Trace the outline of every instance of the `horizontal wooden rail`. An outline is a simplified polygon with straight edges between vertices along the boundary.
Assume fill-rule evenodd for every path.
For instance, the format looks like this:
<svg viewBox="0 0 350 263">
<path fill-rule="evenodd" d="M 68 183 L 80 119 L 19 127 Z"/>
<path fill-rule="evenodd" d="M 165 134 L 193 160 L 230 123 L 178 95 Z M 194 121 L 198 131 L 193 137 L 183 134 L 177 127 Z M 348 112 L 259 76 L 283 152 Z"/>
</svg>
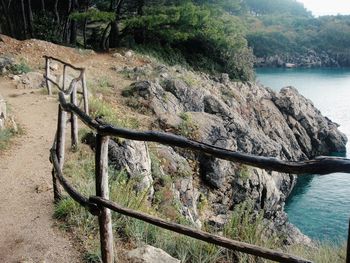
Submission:
<svg viewBox="0 0 350 263">
<path fill-rule="evenodd" d="M 65 190 L 69 195 L 74 200 L 84 207 L 87 207 L 92 214 L 94 215 L 98 215 L 100 214 L 100 210 L 96 204 L 89 202 L 89 199 L 85 197 L 82 195 L 72 187 L 64 177 L 62 171 L 61 171 L 59 162 L 56 153 L 56 149 L 53 147 L 50 151 L 50 159 L 52 163 L 56 173 L 55 174 L 56 177 Z"/>
<path fill-rule="evenodd" d="M 295 256 L 250 244 L 243 242 L 231 240 L 227 238 L 218 235 L 212 234 L 175 223 L 172 223 L 144 213 L 135 211 L 121 206 L 115 203 L 105 199 L 95 196 L 89 198 L 89 201 L 98 205 L 102 207 L 106 207 L 114 211 L 127 216 L 135 218 L 154 225 L 168 230 L 194 238 L 200 240 L 227 248 L 267 259 L 279 262 L 288 263 L 310 263 L 311 261 L 300 258 Z"/>
<path fill-rule="evenodd" d="M 350 173 L 350 159 L 334 157 L 318 157 L 313 160 L 301 161 L 285 161 L 270 157 L 259 156 L 233 151 L 204 143 L 188 139 L 184 137 L 162 132 L 154 131 L 138 131 L 115 127 L 111 125 L 104 125 L 93 119 L 82 111 L 76 106 L 70 103 L 67 103 L 63 93 L 59 93 L 59 100 L 62 108 L 66 111 L 75 113 L 86 125 L 95 130 L 101 135 L 116 136 L 127 139 L 142 141 L 150 141 L 168 145 L 186 148 L 213 156 L 217 158 L 233 161 L 260 168 L 270 170 L 286 173 L 301 174 L 319 174 L 321 175 L 338 172 Z"/>
<path fill-rule="evenodd" d="M 77 67 L 60 59 L 49 56 L 42 56 L 46 59 L 48 59 L 56 61 L 61 63 L 67 66 L 68 66 L 73 69 L 79 71 L 85 71 L 85 68 Z"/>
<path fill-rule="evenodd" d="M 78 77 L 73 79 L 70 84 L 68 89 L 66 90 L 62 89 L 59 84 L 50 78 L 46 76 L 44 76 L 44 80 L 45 79 L 49 81 L 53 84 L 62 92 L 66 95 L 70 95 L 72 92 L 74 88 L 74 85 L 76 85 L 78 81 L 82 80 L 83 76 L 83 73 L 81 73 Z M 83 94 L 83 92 L 81 92 L 78 94 Z"/>
</svg>

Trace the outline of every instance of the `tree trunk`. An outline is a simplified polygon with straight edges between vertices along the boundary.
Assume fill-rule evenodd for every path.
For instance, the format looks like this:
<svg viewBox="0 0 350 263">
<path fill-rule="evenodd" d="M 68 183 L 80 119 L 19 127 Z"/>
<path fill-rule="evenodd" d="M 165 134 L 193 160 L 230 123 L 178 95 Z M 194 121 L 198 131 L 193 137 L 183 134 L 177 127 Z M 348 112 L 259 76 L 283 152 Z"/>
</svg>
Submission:
<svg viewBox="0 0 350 263">
<path fill-rule="evenodd" d="M 58 26 L 59 26 L 60 20 L 58 9 L 58 0 L 55 0 L 54 5 L 54 10 L 55 18 L 57 25 Z"/>
<path fill-rule="evenodd" d="M 109 44 L 107 43 L 108 35 L 108 31 L 111 26 L 112 22 L 108 24 L 103 33 L 100 41 L 100 48 L 105 51 L 107 51 L 109 48 Z"/>
<path fill-rule="evenodd" d="M 3 1 L 5 0 L 1 0 L 1 5 L 3 10 L 3 14 L 4 13 L 7 25 L 7 33 L 12 37 L 14 37 L 14 30 L 10 15 L 9 9 L 5 2 Z"/>
<path fill-rule="evenodd" d="M 134 32 L 134 38 L 136 43 L 139 44 L 143 44 L 145 41 L 145 31 L 143 27 L 142 28 L 136 29 Z M 140 0 L 138 1 L 137 12 L 138 16 L 142 16 L 144 14 L 143 9 L 145 2 L 144 0 Z"/>
<path fill-rule="evenodd" d="M 120 43 L 119 34 L 120 33 L 119 30 L 118 22 L 119 21 L 115 20 L 111 22 L 111 28 L 109 38 L 109 46 L 110 48 L 114 48 L 118 47 Z"/>
<path fill-rule="evenodd" d="M 120 38 L 119 21 L 121 12 L 121 8 L 124 0 L 119 0 L 116 4 L 116 19 L 112 22 L 111 23 L 111 28 L 109 36 L 109 47 L 112 48 L 118 47 L 120 44 Z M 112 0 L 111 5 L 112 9 L 113 8 L 113 4 L 115 4 Z"/>
<path fill-rule="evenodd" d="M 71 20 L 70 33 L 70 44 L 75 45 L 76 45 L 77 39 L 77 22 L 75 20 Z"/>
<path fill-rule="evenodd" d="M 68 1 L 68 5 L 66 19 L 64 25 L 64 27 L 62 37 L 62 42 L 64 43 L 68 43 L 69 33 L 69 29 L 70 21 L 69 16 L 71 12 L 72 8 L 72 1 L 70 0 Z"/>
<path fill-rule="evenodd" d="M 28 16 L 29 20 L 28 21 L 28 25 L 30 36 L 30 37 L 34 37 L 33 26 L 33 15 L 31 3 L 31 0 L 28 0 Z"/>
<path fill-rule="evenodd" d="M 21 0 L 21 8 L 22 16 L 23 26 L 24 34 L 24 38 L 27 38 L 27 35 L 28 31 L 26 18 L 25 11 L 24 0 Z"/>
<path fill-rule="evenodd" d="M 44 15 L 45 12 L 45 0 L 41 0 L 41 10 Z"/>
<path fill-rule="evenodd" d="M 75 20 L 71 19 L 70 26 L 70 36 L 69 43 L 73 45 L 76 45 L 77 39 L 77 22 Z M 74 12 L 78 6 L 78 4 L 77 0 L 73 0 L 72 5 L 71 12 Z"/>
<path fill-rule="evenodd" d="M 86 40 L 87 42 L 86 34 L 87 20 L 87 19 L 84 20 L 83 29 L 83 43 L 85 50 L 87 47 Z"/>
</svg>

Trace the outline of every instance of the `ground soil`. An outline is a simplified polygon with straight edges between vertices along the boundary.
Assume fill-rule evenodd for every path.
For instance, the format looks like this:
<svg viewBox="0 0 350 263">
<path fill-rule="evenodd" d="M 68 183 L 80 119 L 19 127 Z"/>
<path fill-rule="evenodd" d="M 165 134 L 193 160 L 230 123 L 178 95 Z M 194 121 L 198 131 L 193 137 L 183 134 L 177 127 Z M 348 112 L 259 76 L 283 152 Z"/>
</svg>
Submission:
<svg viewBox="0 0 350 263">
<path fill-rule="evenodd" d="M 0 93 L 5 97 L 18 123 L 24 129 L 24 134 L 16 138 L 8 150 L 0 154 L 0 262 L 8 263 L 13 262 L 81 262 L 77 246 L 61 231 L 55 226 L 55 222 L 52 218 L 53 212 L 53 198 L 51 186 L 51 167 L 48 156 L 55 132 L 57 116 L 57 102 L 55 97 L 48 97 L 37 91 L 16 89 L 12 81 L 0 78 Z"/>
<path fill-rule="evenodd" d="M 53 196 L 51 184 L 51 165 L 49 161 L 49 149 L 52 144 L 57 124 L 57 94 L 52 96 L 44 95 L 43 90 L 19 89 L 15 86 L 15 82 L 9 78 L 0 76 L 0 93 L 5 99 L 9 105 L 17 123 L 24 129 L 24 134 L 15 138 L 13 143 L 7 151 L 0 153 L 0 262 L 8 263 L 13 262 L 47 262 L 81 262 L 81 254 L 78 247 L 70 237 L 55 225 L 59 223 L 53 219 Z M 30 66 L 32 70 L 43 73 L 45 64 L 44 55 L 55 57 L 77 66 L 86 68 L 88 88 L 96 97 L 105 100 L 114 107 L 116 112 L 121 114 L 125 117 L 132 117 L 138 119 L 142 128 L 149 127 L 149 121 L 147 116 L 141 115 L 125 106 L 123 98 L 120 94 L 122 90 L 129 86 L 132 81 L 117 73 L 115 68 L 132 67 L 143 65 L 148 61 L 138 57 L 128 58 L 122 55 L 124 50 L 114 50 L 108 53 L 96 53 L 92 51 L 83 51 L 76 49 L 57 45 L 47 42 L 33 39 L 20 41 L 1 35 L 0 56 L 12 57 L 17 63 L 22 62 Z M 108 82 L 108 94 L 104 94 L 96 89 L 103 82 Z M 62 66 L 53 73 L 60 75 L 62 70 Z M 120 53 L 116 55 L 112 55 L 116 52 Z M 68 72 L 74 76 L 73 72 Z"/>
</svg>

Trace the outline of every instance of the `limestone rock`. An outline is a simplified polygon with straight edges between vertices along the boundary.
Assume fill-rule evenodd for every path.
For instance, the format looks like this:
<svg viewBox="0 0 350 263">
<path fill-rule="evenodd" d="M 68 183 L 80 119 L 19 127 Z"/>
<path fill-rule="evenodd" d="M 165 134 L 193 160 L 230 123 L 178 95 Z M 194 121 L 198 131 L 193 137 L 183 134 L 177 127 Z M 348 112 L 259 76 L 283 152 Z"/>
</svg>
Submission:
<svg viewBox="0 0 350 263">
<path fill-rule="evenodd" d="M 28 72 L 28 73 L 21 75 L 19 81 L 17 82 L 17 86 L 18 88 L 31 89 L 36 89 L 45 87 L 45 81 L 42 73 L 36 72 Z"/>
<path fill-rule="evenodd" d="M 344 134 L 337 130 L 337 125 L 327 118 L 323 117 L 318 109 L 315 108 L 311 101 L 300 95 L 296 89 L 292 87 L 286 87 L 281 90 L 274 102 L 279 109 L 286 118 L 289 126 L 292 127 L 300 146 L 305 150 L 309 158 L 319 155 L 326 155 L 332 152 L 345 152 L 347 139 Z"/>
<path fill-rule="evenodd" d="M 184 82 L 184 81 L 177 79 L 171 79 L 166 81 L 165 80 L 164 90 L 169 92 L 175 96 L 183 107 L 185 112 L 186 111 L 192 111 L 196 112 L 205 110 L 204 109 L 204 105 L 203 101 L 204 95 L 208 93 L 204 91 L 194 87 L 191 87 Z"/>
<path fill-rule="evenodd" d="M 150 158 L 147 144 L 144 142 L 128 140 L 125 140 L 119 143 L 110 139 L 108 152 L 109 158 L 110 163 L 115 166 L 116 169 L 121 171 L 125 170 L 130 178 L 134 178 L 138 181 L 137 186 L 137 191 L 148 191 L 151 198 L 153 196 L 154 190 L 152 185 L 153 181 L 151 167 L 151 160 Z"/>
<path fill-rule="evenodd" d="M 322 115 L 311 102 L 299 94 L 296 89 L 290 87 L 283 89 L 278 93 L 255 83 L 245 83 L 231 82 L 224 75 L 219 78 L 211 78 L 205 75 L 201 76 L 203 81 L 190 86 L 183 78 L 184 70 L 179 70 L 169 78 L 165 78 L 161 81 L 139 81 L 131 85 L 127 95 L 141 101 L 151 109 L 160 122 L 162 128 L 176 127 L 182 120 L 179 116 L 184 112 L 188 115 L 195 126 L 198 140 L 219 147 L 250 154 L 274 157 L 286 160 L 305 160 L 320 155 L 325 155 L 335 151 L 344 151 L 347 138 L 337 129 L 337 125 Z M 196 184 L 191 176 L 175 180 L 173 190 L 177 199 L 180 200 L 182 214 L 193 222 L 198 219 L 202 220 L 198 214 L 198 200 L 200 195 L 205 196 L 208 206 L 205 211 L 206 219 L 210 218 L 219 225 L 224 223 L 224 217 L 220 216 L 230 213 L 235 205 L 249 199 L 254 201 L 254 208 L 265 209 L 265 217 L 273 222 L 273 229 L 289 229 L 287 217 L 283 209 L 285 201 L 296 182 L 296 176 L 253 168 L 200 154 L 196 157 L 201 177 L 200 185 Z M 296 238 L 288 237 L 286 243 L 296 240 L 302 240 L 298 237 L 297 231 L 294 231 Z M 164 73 L 171 70 L 163 69 Z"/>
<path fill-rule="evenodd" d="M 12 58 L 4 56 L 1 56 L 0 59 L 0 74 L 4 74 L 5 73 L 9 70 L 12 65 L 14 65 L 14 60 Z"/>
<path fill-rule="evenodd" d="M 133 263 L 180 263 L 180 260 L 174 258 L 162 250 L 148 245 L 143 245 L 145 246 L 140 247 L 128 252 L 126 255 L 128 262 Z"/>
<path fill-rule="evenodd" d="M 190 222 L 197 228 L 201 228 L 202 222 L 200 221 L 197 206 L 199 195 L 199 191 L 194 186 L 193 180 L 192 176 L 187 176 L 189 177 L 175 179 L 173 186 L 173 191 L 175 198 L 180 204 L 179 209 L 181 214 Z"/>
<path fill-rule="evenodd" d="M 129 50 L 125 52 L 124 55 L 126 58 L 130 58 L 134 56 L 134 52 L 131 50 Z"/>
</svg>

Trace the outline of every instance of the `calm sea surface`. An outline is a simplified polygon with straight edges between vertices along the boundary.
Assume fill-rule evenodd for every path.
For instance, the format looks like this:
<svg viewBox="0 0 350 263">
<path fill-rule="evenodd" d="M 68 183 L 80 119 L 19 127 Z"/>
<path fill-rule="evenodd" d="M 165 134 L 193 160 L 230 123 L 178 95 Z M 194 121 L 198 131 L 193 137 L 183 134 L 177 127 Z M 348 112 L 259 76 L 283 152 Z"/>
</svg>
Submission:
<svg viewBox="0 0 350 263">
<path fill-rule="evenodd" d="M 350 215 L 350 174 L 335 173 L 330 175 L 322 176 L 311 175 L 299 177 L 298 182 L 291 195 L 287 201 L 286 208 L 290 221 L 302 230 L 302 232 L 317 240 L 345 241 L 347 236 L 347 232 Z M 267 69 L 257 69 L 257 81 L 277 91 L 286 86 L 293 86 L 297 88 L 302 95 L 312 100 L 315 106 L 326 116 L 340 125 L 339 129 L 346 134 L 350 142 L 350 69 Z M 347 144 L 347 157 L 350 158 L 350 143 Z"/>
</svg>

